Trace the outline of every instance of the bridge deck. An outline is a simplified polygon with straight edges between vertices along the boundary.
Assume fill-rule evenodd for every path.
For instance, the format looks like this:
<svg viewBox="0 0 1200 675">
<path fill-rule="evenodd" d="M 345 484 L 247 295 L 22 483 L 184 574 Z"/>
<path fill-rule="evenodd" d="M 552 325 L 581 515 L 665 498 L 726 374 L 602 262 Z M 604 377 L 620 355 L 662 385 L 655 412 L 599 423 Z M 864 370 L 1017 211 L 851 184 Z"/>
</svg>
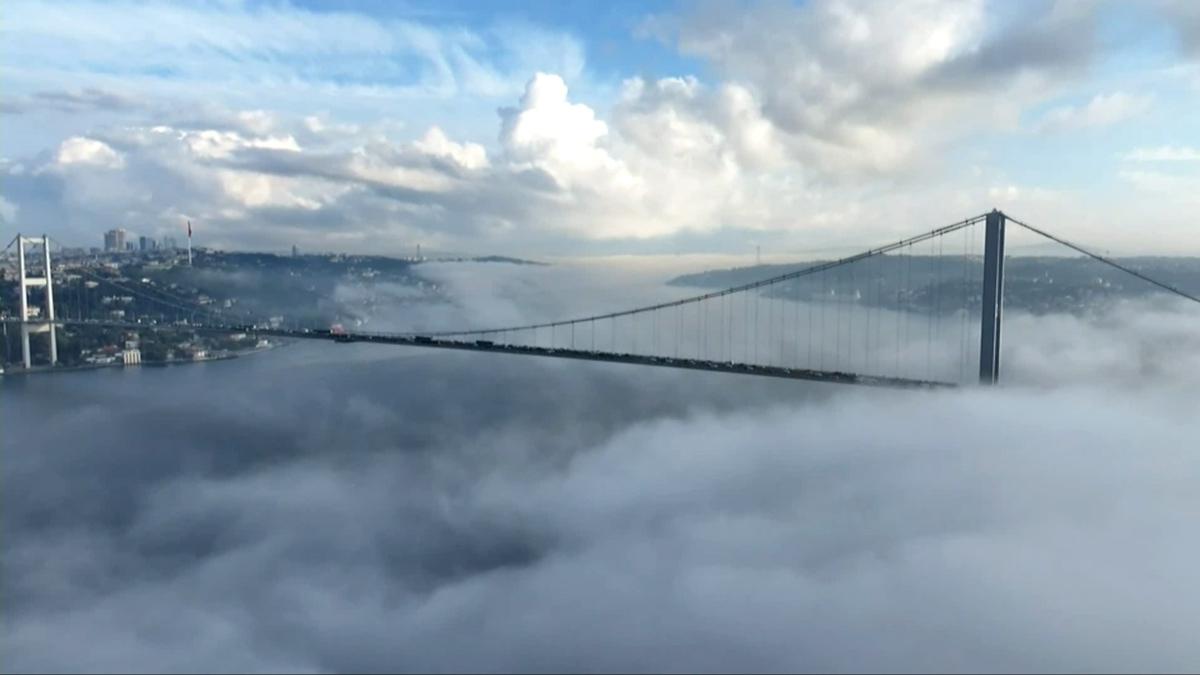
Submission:
<svg viewBox="0 0 1200 675">
<path fill-rule="evenodd" d="M 65 327 L 91 327 L 142 330 L 171 329 L 210 332 L 243 332 L 273 337 L 340 342 L 358 342 L 439 349 L 512 354 L 615 363 L 619 363 L 834 383 L 903 388 L 944 388 L 957 387 L 954 383 L 906 378 L 875 376 L 852 373 L 685 358 L 677 358 L 626 353 L 614 353 L 578 349 L 505 344 L 482 340 L 452 340 L 425 336 L 351 332 L 336 334 L 321 330 L 256 328 L 248 326 L 153 324 L 114 322 L 61 320 L 55 323 Z M 14 319 L 4 319 L 4 323 L 21 323 Z"/>
</svg>

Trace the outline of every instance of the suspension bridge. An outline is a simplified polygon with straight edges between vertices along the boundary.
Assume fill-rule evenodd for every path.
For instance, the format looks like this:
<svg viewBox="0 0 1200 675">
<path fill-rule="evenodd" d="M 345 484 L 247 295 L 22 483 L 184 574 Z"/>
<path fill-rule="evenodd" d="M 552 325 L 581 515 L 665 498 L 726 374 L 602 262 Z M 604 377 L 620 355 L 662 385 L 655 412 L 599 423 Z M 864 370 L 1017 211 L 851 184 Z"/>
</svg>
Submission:
<svg viewBox="0 0 1200 675">
<path fill-rule="evenodd" d="M 19 236 L 20 314 L 3 322 L 20 326 L 23 364 L 31 368 L 30 335 L 48 334 L 49 363 L 57 362 L 56 329 L 90 327 L 146 331 L 182 329 L 199 332 L 248 333 L 265 336 L 525 355 L 877 386 L 936 388 L 975 382 L 992 385 L 999 380 L 1007 232 L 1011 225 L 1154 288 L 1200 304 L 1200 298 L 1124 264 L 995 210 L 839 259 L 800 265 L 780 274 L 681 297 L 619 310 L 527 324 L 397 332 L 350 331 L 327 325 L 274 324 L 237 312 L 201 306 L 166 289 L 122 282 L 82 268 L 72 270 L 162 308 L 157 313 L 130 321 L 55 317 L 49 239 Z M 42 247 L 41 276 L 31 275 L 26 264 L 25 246 Z M 32 288 L 42 288 L 45 311 L 32 317 L 27 299 Z"/>
</svg>

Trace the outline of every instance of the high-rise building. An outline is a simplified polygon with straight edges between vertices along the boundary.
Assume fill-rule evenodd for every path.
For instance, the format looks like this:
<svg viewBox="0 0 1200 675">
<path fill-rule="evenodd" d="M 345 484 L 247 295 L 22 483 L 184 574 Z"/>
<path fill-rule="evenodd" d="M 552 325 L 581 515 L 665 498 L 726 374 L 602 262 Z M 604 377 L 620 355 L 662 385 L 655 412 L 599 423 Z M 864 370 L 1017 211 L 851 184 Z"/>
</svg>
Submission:
<svg viewBox="0 0 1200 675">
<path fill-rule="evenodd" d="M 120 252 L 126 250 L 126 243 L 127 231 L 122 228 L 117 228 L 104 233 L 104 247 L 106 252 Z"/>
<path fill-rule="evenodd" d="M 157 248 L 157 243 L 153 238 L 145 236 L 139 236 L 139 245 L 140 251 L 145 252 L 152 251 Z"/>
</svg>

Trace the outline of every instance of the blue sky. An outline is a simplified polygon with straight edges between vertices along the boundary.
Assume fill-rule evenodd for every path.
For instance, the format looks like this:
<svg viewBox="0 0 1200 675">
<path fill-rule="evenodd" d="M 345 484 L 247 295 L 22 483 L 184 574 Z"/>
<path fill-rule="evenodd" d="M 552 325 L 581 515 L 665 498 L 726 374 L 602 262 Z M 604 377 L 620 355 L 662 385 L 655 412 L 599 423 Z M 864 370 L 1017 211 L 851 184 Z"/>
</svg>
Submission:
<svg viewBox="0 0 1200 675">
<path fill-rule="evenodd" d="M 696 72 L 703 68 L 703 62 L 680 54 L 669 46 L 657 40 L 636 37 L 644 17 L 670 12 L 677 8 L 677 3 L 658 0 L 623 0 L 600 3 L 596 2 L 537 0 L 526 2 L 467 2 L 459 1 L 419 4 L 407 3 L 300 2 L 296 5 L 318 11 L 362 11 L 375 16 L 465 25 L 480 31 L 497 24 L 518 23 L 537 25 L 578 36 L 587 51 L 588 67 L 598 78 L 618 81 L 632 74 L 655 77 L 676 75 L 683 72 Z"/>
<path fill-rule="evenodd" d="M 161 237 L 189 218 L 201 224 L 212 245 L 266 249 L 407 250 L 414 243 L 468 251 L 582 256 L 623 253 L 741 253 L 760 245 L 781 253 L 874 243 L 998 206 L 1114 251 L 1200 254 L 1200 232 L 1193 217 L 1200 200 L 1200 2 L 1088 0 L 999 2 L 954 0 L 697 3 L 469 2 L 411 3 L 302 2 L 12 2 L 0 6 L 0 158 L 0 215 L 6 226 L 42 231 L 86 243 L 114 225 Z"/>
</svg>

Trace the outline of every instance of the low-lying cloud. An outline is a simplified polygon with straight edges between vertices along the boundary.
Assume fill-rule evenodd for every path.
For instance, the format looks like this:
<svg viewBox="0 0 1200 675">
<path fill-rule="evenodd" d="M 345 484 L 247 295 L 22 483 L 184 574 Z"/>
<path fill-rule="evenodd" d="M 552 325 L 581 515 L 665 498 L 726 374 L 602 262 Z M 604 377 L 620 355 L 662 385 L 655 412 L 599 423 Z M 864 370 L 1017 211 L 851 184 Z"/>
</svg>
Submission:
<svg viewBox="0 0 1200 675">
<path fill-rule="evenodd" d="M 1200 625 L 1200 576 L 1194 571 L 1198 425 L 1196 312 L 1178 305 L 1128 305 L 1088 318 L 1010 316 L 1009 385 L 938 393 L 882 391 L 660 369 L 343 345 L 300 345 L 245 360 L 182 368 L 113 371 L 5 381 L 2 589 L 6 602 L 0 637 L 10 670 L 828 670 L 1188 670 L 1200 657 L 1193 637 Z M 520 273 L 570 275 L 562 270 L 496 267 L 514 289 Z M 511 313 L 524 319 L 526 296 L 513 292 Z"/>
</svg>

